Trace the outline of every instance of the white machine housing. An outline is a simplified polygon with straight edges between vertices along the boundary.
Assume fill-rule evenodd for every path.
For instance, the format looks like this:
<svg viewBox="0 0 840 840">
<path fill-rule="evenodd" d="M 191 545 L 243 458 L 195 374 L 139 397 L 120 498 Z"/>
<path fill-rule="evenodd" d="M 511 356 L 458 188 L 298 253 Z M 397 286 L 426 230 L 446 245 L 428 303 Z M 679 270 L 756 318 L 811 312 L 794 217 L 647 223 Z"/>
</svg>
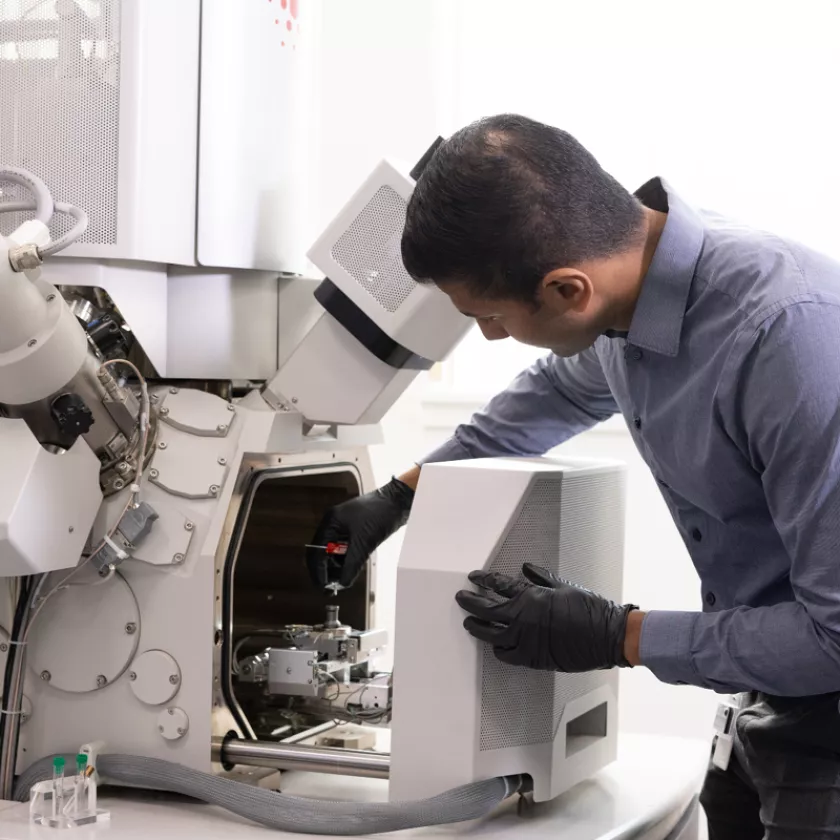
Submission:
<svg viewBox="0 0 840 840">
<path fill-rule="evenodd" d="M 571 675 L 529 670 L 499 663 L 489 645 L 477 642 L 462 627 L 465 614 L 454 601 L 454 593 L 470 586 L 467 573 L 480 568 L 518 576 L 527 560 L 618 602 L 622 593 L 624 518 L 624 470 L 621 464 L 560 459 L 516 459 L 510 458 L 425 465 L 398 564 L 390 796 L 394 800 L 434 795 L 474 780 L 521 774 L 531 776 L 536 801 L 549 800 L 601 769 L 616 758 L 618 672 L 614 670 Z"/>
</svg>

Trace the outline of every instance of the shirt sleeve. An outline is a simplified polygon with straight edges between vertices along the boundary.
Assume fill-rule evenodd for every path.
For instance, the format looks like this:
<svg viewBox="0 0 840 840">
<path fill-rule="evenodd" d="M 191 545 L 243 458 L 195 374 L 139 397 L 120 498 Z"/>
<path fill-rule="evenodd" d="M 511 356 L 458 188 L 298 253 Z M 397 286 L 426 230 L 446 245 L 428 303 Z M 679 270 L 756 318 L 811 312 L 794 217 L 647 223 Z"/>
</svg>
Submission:
<svg viewBox="0 0 840 840">
<path fill-rule="evenodd" d="M 550 353 L 517 376 L 510 386 L 495 397 L 467 423 L 459 426 L 451 438 L 423 459 L 422 463 L 500 456 L 530 456 L 541 455 L 568 439 L 617 413 L 618 409 L 604 375 L 596 350 L 592 348 L 568 359 Z"/>
<path fill-rule="evenodd" d="M 840 691 L 840 304 L 808 299 L 791 303 L 760 323 L 740 342 L 732 376 L 721 381 L 721 391 L 728 404 L 722 416 L 733 418 L 728 432 L 760 476 L 768 509 L 790 559 L 790 582 L 796 600 L 754 608 L 743 606 L 714 613 L 650 612 L 643 622 L 640 658 L 662 681 L 693 684 L 725 692 L 756 690 L 780 696 L 806 696 Z"/>
</svg>

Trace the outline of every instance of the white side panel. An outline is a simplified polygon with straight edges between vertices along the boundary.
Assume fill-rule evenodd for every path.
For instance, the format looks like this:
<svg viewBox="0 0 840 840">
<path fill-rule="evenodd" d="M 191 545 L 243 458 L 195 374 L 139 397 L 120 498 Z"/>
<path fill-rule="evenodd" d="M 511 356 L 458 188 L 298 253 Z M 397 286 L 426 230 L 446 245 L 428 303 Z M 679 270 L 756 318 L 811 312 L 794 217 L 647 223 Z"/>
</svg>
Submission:
<svg viewBox="0 0 840 840">
<path fill-rule="evenodd" d="M 309 170 L 312 41 L 316 2 L 230 2 L 226 0 L 204 0 L 202 7 L 202 36 L 198 230 L 197 253 L 201 265 L 274 270 L 298 273 L 305 271 L 306 200 L 311 186 L 307 181 Z"/>
<path fill-rule="evenodd" d="M 175 378 L 264 380 L 270 377 L 276 370 L 278 331 L 278 280 L 276 274 L 264 272 L 212 272 L 202 269 L 172 268 L 169 273 L 168 283 L 167 356 L 167 376 Z"/>
<path fill-rule="evenodd" d="M 23 421 L 0 418 L 0 462 L 3 466 L 3 480 L 0 484 L 0 577 L 36 574 L 75 566 L 94 521 L 102 499 L 99 483 L 99 461 L 84 441 L 80 439 L 69 451 L 61 455 L 46 452 Z"/>
<path fill-rule="evenodd" d="M 425 466 L 399 560 L 396 613 L 394 714 L 390 798 L 430 796 L 473 780 L 522 773 L 532 777 L 537 801 L 551 799 L 615 759 L 617 671 L 564 674 L 509 667 L 498 662 L 489 647 L 472 639 L 463 629 L 464 614 L 453 599 L 459 588 L 471 588 L 466 576 L 472 569 L 488 569 L 516 575 L 525 561 L 534 562 L 615 599 L 620 596 L 623 528 L 623 470 L 620 465 L 553 459 L 486 459 Z M 434 722 L 428 726 L 417 726 L 420 719 Z"/>
</svg>

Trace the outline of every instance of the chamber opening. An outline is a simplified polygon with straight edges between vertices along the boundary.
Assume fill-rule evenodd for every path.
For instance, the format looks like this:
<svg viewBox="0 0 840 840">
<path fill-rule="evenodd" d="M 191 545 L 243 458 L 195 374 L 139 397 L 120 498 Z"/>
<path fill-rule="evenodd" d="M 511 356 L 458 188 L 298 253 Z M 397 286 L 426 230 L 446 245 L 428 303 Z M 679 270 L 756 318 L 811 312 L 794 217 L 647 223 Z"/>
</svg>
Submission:
<svg viewBox="0 0 840 840">
<path fill-rule="evenodd" d="M 284 475 L 282 471 L 260 476 L 247 511 L 237 557 L 230 581 L 230 612 L 229 639 L 234 695 L 258 738 L 283 738 L 316 724 L 325 715 L 304 699 L 267 693 L 265 682 L 252 682 L 253 674 L 238 674 L 240 664 L 269 648 L 294 646 L 288 628 L 293 625 L 314 627 L 326 623 L 328 607 L 338 606 L 340 623 L 361 630 L 369 628 L 369 573 L 362 574 L 352 587 L 334 596 L 312 584 L 305 561 L 306 544 L 311 542 L 315 530 L 327 508 L 360 495 L 360 480 L 357 471 L 350 465 L 345 469 Z"/>
<path fill-rule="evenodd" d="M 569 721 L 566 725 L 566 754 L 567 758 L 587 748 L 607 735 L 607 703 L 605 702 Z"/>
</svg>

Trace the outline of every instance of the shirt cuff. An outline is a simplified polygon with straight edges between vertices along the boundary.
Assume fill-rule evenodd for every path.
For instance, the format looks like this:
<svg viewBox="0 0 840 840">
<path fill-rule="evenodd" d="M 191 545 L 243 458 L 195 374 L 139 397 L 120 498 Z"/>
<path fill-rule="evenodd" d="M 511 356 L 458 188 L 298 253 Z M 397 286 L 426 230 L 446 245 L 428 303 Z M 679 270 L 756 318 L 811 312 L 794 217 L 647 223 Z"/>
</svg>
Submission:
<svg viewBox="0 0 840 840">
<path fill-rule="evenodd" d="M 667 611 L 654 611 L 646 614 L 642 624 L 640 643 L 640 657 L 642 665 L 646 667 L 662 682 L 679 685 L 685 684 L 702 685 L 702 681 L 694 666 L 692 655 L 692 640 L 695 626 L 699 613 Z"/>
<path fill-rule="evenodd" d="M 418 462 L 419 466 L 429 463 L 464 460 L 469 459 L 473 457 L 465 447 L 453 436 Z"/>
</svg>

